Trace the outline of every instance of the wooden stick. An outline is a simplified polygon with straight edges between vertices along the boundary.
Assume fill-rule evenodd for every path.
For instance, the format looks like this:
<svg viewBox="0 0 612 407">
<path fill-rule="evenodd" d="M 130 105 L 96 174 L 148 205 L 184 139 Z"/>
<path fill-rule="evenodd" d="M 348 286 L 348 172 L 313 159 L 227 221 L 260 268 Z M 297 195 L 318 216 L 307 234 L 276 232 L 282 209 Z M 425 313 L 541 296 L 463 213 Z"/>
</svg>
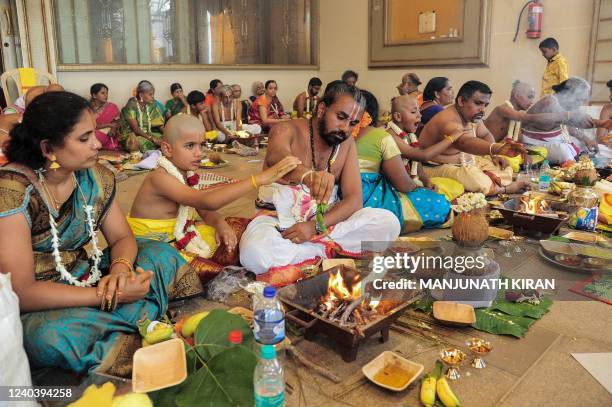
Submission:
<svg viewBox="0 0 612 407">
<path fill-rule="evenodd" d="M 340 383 L 341 379 L 333 373 L 321 366 L 313 362 L 308 359 L 292 345 L 289 345 L 286 350 L 298 361 L 305 366 L 313 370 L 322 376 L 336 383 Z"/>
</svg>

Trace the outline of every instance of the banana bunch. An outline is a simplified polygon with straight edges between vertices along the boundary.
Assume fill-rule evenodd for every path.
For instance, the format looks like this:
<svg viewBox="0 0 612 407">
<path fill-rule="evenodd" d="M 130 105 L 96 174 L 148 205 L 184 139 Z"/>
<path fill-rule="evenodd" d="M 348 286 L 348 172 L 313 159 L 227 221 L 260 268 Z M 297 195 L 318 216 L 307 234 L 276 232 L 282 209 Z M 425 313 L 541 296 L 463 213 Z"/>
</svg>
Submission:
<svg viewBox="0 0 612 407">
<path fill-rule="evenodd" d="M 158 343 L 173 338 L 174 336 L 174 329 L 172 325 L 161 321 L 152 321 L 145 319 L 138 322 L 138 328 L 142 338 L 142 345 L 143 347 Z"/>
<path fill-rule="evenodd" d="M 442 377 L 441 376 L 443 364 L 438 360 L 433 370 L 423 378 L 421 386 L 420 399 L 422 403 L 425 407 L 432 407 L 436 405 L 436 395 L 445 407 L 460 407 L 460 402 L 452 390 L 446 378 Z"/>
<path fill-rule="evenodd" d="M 556 181 L 552 180 L 550 184 L 548 192 L 552 194 L 563 196 L 568 192 L 576 186 L 572 183 L 560 181 Z"/>
</svg>

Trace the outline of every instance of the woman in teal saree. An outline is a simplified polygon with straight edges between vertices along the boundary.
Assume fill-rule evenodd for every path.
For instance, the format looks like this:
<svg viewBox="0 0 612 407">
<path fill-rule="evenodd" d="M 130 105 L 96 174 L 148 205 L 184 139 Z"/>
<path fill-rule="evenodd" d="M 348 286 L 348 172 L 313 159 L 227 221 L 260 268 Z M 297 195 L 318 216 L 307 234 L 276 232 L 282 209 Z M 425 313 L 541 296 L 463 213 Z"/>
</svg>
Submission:
<svg viewBox="0 0 612 407">
<path fill-rule="evenodd" d="M 11 132 L 11 141 L 7 151 L 9 165 L 0 168 L 0 267 L 1 273 L 11 273 L 11 281 L 20 301 L 24 334 L 24 346 L 33 367 L 58 367 L 85 374 L 96 369 L 107 371 L 125 351 L 130 337 L 137 332 L 136 322 L 143 317 L 156 320 L 165 314 L 170 299 L 201 293 L 201 287 L 196 275 L 173 248 L 163 243 L 134 239 L 115 197 L 114 175 L 96 162 L 100 144 L 95 135 L 95 121 L 85 98 L 66 92 L 44 93 L 32 101 L 20 123 Z M 101 252 L 95 232 L 99 228 L 109 247 Z M 129 367 L 123 366 L 123 374 L 129 374 Z M 90 254 L 84 249 L 87 244 Z"/>
</svg>

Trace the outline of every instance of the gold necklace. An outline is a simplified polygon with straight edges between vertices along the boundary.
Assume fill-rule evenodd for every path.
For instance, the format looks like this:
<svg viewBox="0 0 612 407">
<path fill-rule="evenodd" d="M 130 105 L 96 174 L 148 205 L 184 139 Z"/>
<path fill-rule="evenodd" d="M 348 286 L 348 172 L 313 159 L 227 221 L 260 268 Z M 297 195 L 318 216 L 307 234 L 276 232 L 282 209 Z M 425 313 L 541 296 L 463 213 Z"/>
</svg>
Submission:
<svg viewBox="0 0 612 407">
<path fill-rule="evenodd" d="M 60 202 L 55 196 L 49 187 L 45 176 L 43 175 L 41 179 L 41 184 L 45 193 L 52 201 L 53 206 L 55 211 L 58 212 L 61 207 L 61 206 L 65 201 L 64 202 Z M 76 177 L 74 173 L 72 173 L 72 188 L 76 188 L 77 184 Z"/>
</svg>

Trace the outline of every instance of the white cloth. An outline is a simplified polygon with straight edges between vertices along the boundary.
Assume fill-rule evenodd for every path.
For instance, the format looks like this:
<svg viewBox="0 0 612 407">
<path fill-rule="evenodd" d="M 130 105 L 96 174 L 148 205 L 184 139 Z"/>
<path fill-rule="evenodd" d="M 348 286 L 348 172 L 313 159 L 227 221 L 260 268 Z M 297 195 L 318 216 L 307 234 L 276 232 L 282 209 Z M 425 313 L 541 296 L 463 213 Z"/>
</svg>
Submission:
<svg viewBox="0 0 612 407">
<path fill-rule="evenodd" d="M 547 160 L 552 164 L 561 164 L 568 160 L 574 160 L 575 156 L 578 154 L 571 143 L 573 139 L 567 134 L 565 129 L 564 132 L 560 135 L 543 140 L 535 139 L 527 136 L 523 133 L 523 142 L 527 147 L 532 146 L 539 146 L 547 148 L 548 152 Z"/>
<path fill-rule="evenodd" d="M 17 295 L 13 292 L 10 278 L 10 274 L 6 274 L 0 273 L 0 367 L 0 386 L 31 386 L 31 379 L 28 360 L 23 345 L 23 330 L 20 318 L 19 301 Z M 37 402 L 9 402 L 5 403 L 0 401 L 0 406 L 37 406 Z"/>
<path fill-rule="evenodd" d="M 134 169 L 150 170 L 155 169 L 159 160 L 162 155 L 160 150 L 150 150 L 145 152 L 141 161 L 134 165 Z"/>
<path fill-rule="evenodd" d="M 243 123 L 242 126 L 242 130 L 243 130 L 253 135 L 257 135 L 261 133 L 262 129 L 260 125 L 256 124 L 247 124 Z M 233 132 L 237 131 L 236 122 L 237 121 L 225 121 L 221 123 L 225 128 L 232 132 Z"/>
<path fill-rule="evenodd" d="M 289 227 L 299 221 L 295 208 L 295 187 L 276 184 L 272 186 L 263 190 L 259 198 L 271 198 L 277 209 L 278 217 L 260 216 L 250 222 L 240 241 L 240 259 L 243 266 L 257 274 L 265 273 L 272 267 L 277 267 L 295 264 L 318 257 L 327 258 L 325 247 L 322 243 L 307 242 L 298 244 L 283 238 L 281 234 L 276 228 L 283 221 L 283 228 Z M 384 209 L 372 208 L 362 208 L 345 220 L 335 225 L 329 237 L 340 246 L 343 251 L 349 253 L 361 253 L 367 245 L 367 250 L 372 250 L 372 244 L 376 244 L 376 250 L 385 250 L 399 235 L 401 227 L 397 218 L 393 213 Z M 306 201 L 309 196 L 304 198 L 303 213 L 308 213 L 307 220 L 311 215 L 312 206 Z M 334 190 L 330 203 L 338 196 Z M 262 199 L 269 202 L 269 199 Z"/>
</svg>

